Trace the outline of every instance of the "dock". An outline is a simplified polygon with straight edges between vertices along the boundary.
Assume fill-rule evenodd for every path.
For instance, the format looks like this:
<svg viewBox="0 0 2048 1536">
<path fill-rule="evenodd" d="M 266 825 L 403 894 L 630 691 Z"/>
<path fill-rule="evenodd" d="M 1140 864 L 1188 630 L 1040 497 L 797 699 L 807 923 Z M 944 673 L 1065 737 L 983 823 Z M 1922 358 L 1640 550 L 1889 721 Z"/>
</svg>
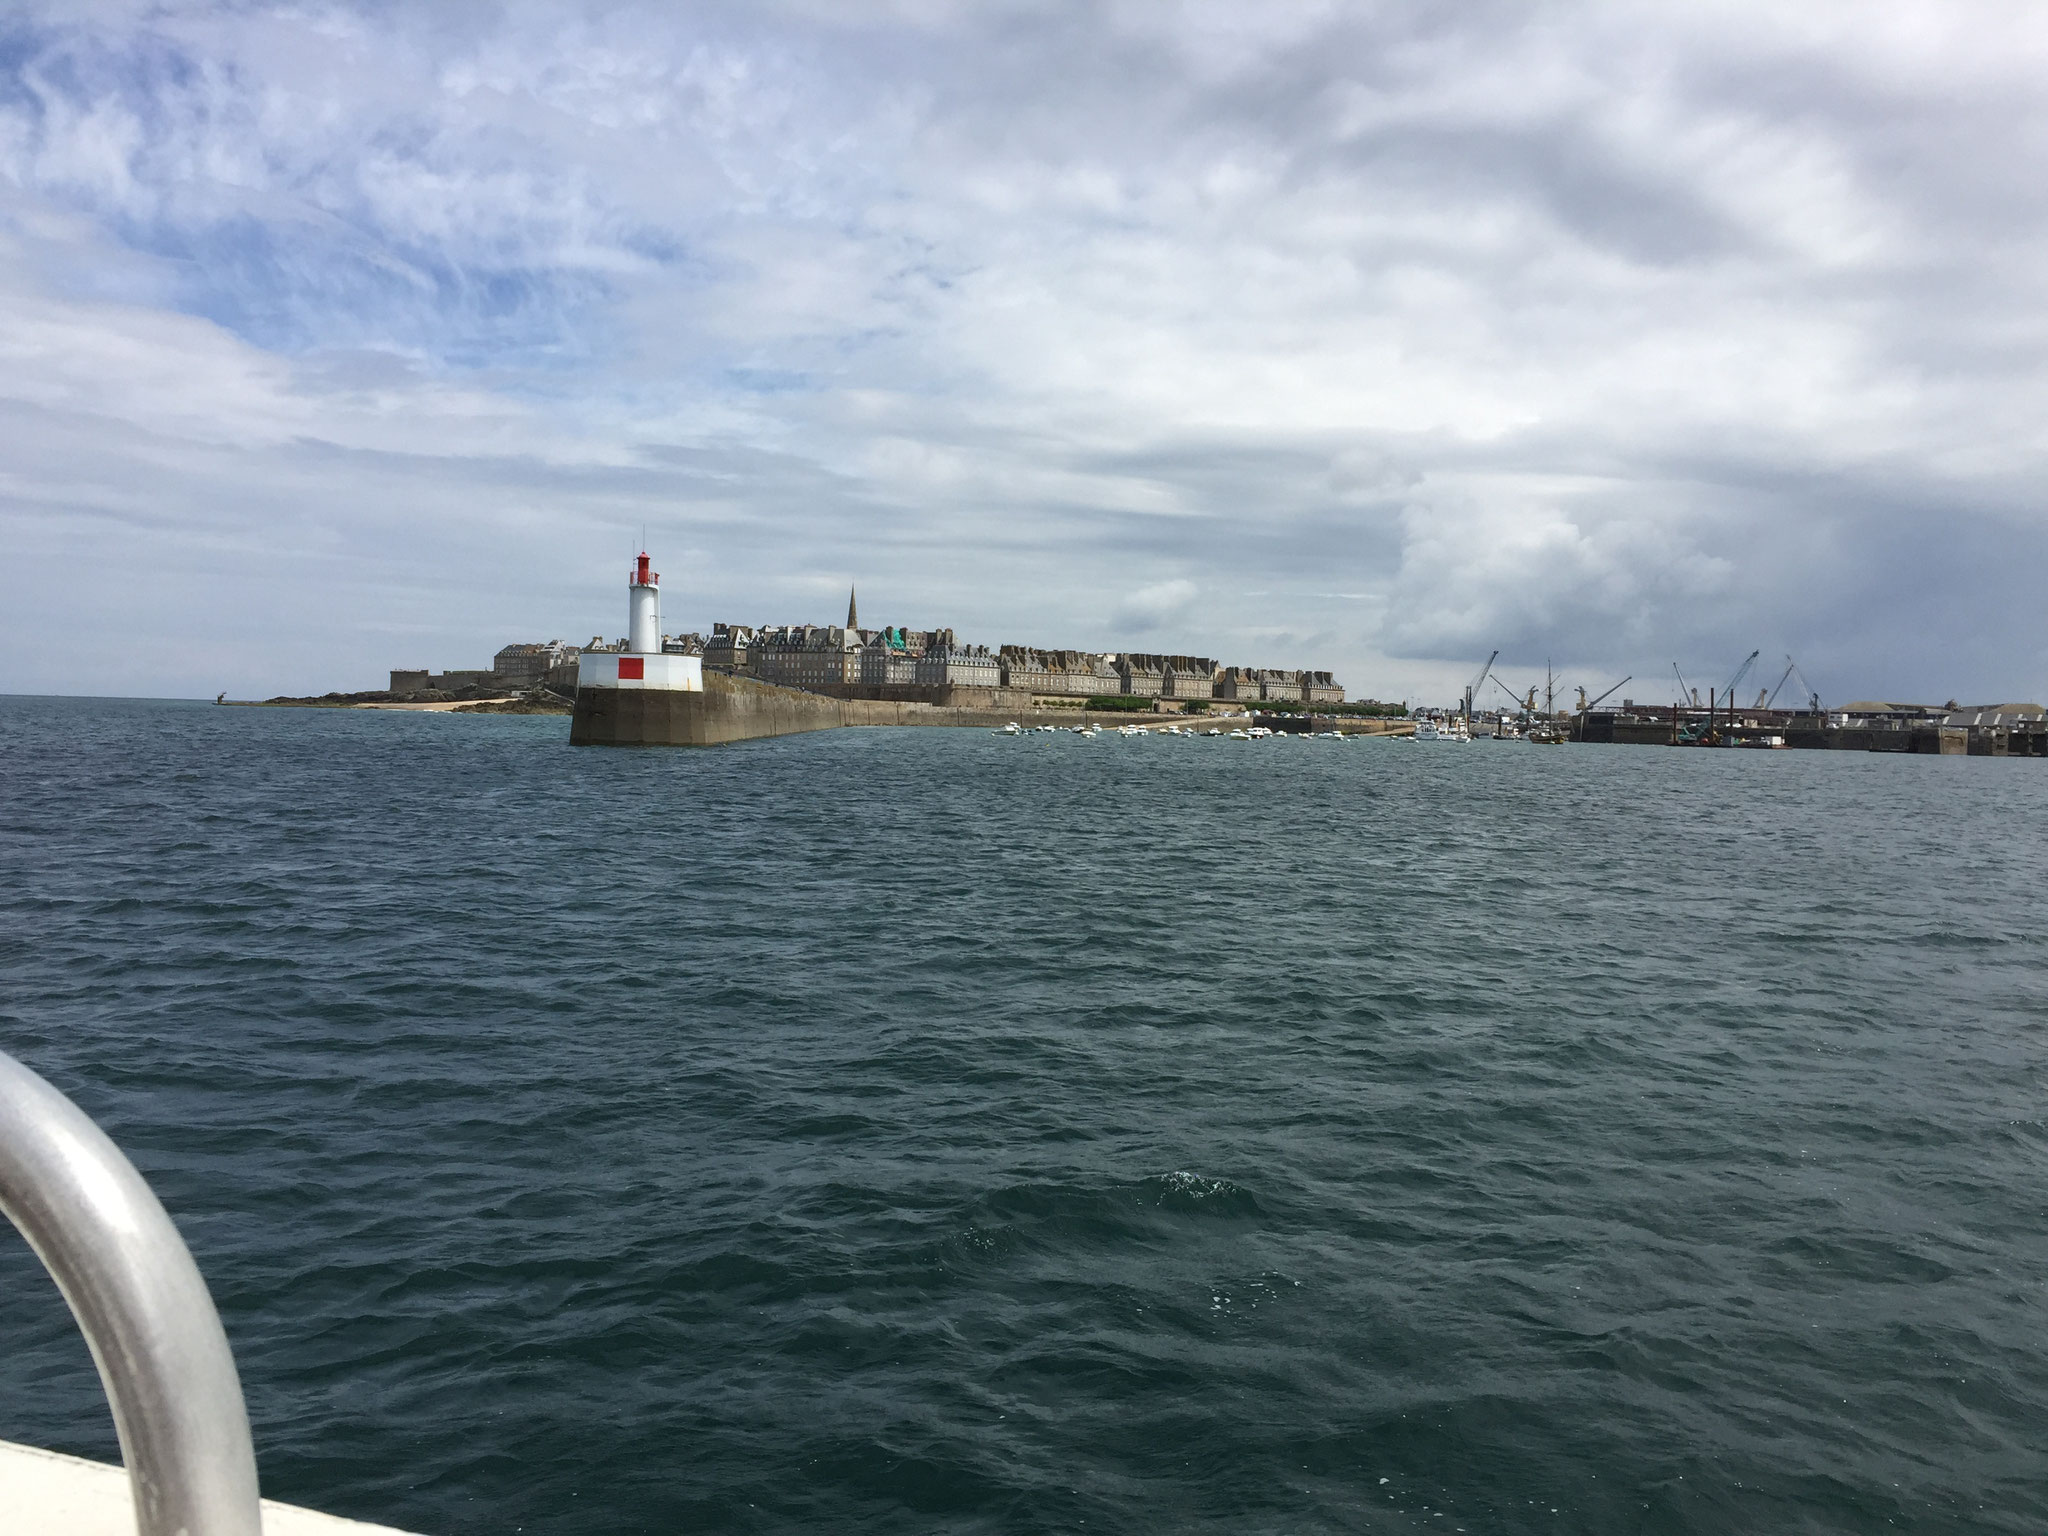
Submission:
<svg viewBox="0 0 2048 1536">
<path fill-rule="evenodd" d="M 1909 754 L 2048 758 L 2048 713 L 2039 704 L 2006 704 L 1963 707 L 1873 704 L 1848 706 L 1836 711 L 1750 709 L 1716 710 L 1695 706 L 1625 704 L 1621 709 L 1588 711 L 1572 717 L 1572 740 L 1598 744 L 1729 747 L 1757 749 L 1832 750 Z"/>
</svg>

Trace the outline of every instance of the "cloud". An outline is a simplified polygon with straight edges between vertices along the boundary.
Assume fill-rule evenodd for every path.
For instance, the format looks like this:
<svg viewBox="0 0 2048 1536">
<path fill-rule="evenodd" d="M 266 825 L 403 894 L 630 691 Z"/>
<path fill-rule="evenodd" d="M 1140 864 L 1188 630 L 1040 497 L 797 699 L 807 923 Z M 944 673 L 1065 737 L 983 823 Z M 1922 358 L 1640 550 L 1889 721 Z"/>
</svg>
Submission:
<svg viewBox="0 0 2048 1536">
<path fill-rule="evenodd" d="M 1112 647 L 1119 636 L 1252 664 L 1334 666 L 1358 692 L 1450 694 L 1489 649 L 1616 678 L 1788 650 L 1831 695 L 2048 692 L 2048 628 L 2023 579 L 2042 566 L 2048 193 L 2033 173 L 2048 22 L 2005 6 L 1572 6 L 1504 1 L 1470 8 L 1196 5 L 1080 8 L 557 5 L 438 9 L 160 4 L 19 11 L 0 31 L 0 524 L 10 551 L 0 622 L 19 686 L 136 689 L 119 661 L 42 646 L 81 548 L 126 544 L 153 639 L 150 690 L 361 685 L 398 663 L 473 664 L 509 637 L 617 628 L 614 563 L 643 520 L 673 549 L 684 618 L 823 618 L 849 579 L 883 612 L 988 639 Z M 259 575 L 284 558 L 305 590 L 286 624 Z"/>
<path fill-rule="evenodd" d="M 1193 582 L 1183 579 L 1174 579 L 1140 588 L 1126 595 L 1116 608 L 1112 628 L 1127 634 L 1144 634 L 1159 630 L 1175 620 L 1184 618 L 1196 599 L 1197 589 Z"/>
</svg>

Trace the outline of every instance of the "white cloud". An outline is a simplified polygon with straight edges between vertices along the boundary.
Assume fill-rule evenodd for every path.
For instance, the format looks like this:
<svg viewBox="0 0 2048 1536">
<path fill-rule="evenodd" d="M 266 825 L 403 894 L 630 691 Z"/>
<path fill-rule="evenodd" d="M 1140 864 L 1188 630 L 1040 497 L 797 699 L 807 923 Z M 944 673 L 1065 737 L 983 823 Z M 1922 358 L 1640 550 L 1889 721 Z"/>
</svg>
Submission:
<svg viewBox="0 0 2048 1536">
<path fill-rule="evenodd" d="M 496 10 L 54 6 L 12 23 L 0 90 L 0 527 L 9 539 L 8 650 L 41 657 L 67 563 L 92 539 L 146 540 L 157 686 L 183 691 L 362 684 L 396 661 L 474 662 L 511 634 L 613 627 L 615 533 L 652 521 L 709 617 L 810 617 L 849 578 L 911 622 L 952 624 L 977 638 L 1113 647 L 1119 635 L 1249 663 L 1334 665 L 1360 692 L 1449 691 L 1493 645 L 1608 675 L 1785 648 L 1839 693 L 2048 692 L 2048 629 L 2016 584 L 2042 557 L 2048 196 L 2032 173 L 2048 22 L 2003 6 L 1527 5 L 1482 8 L 1146 5 L 1057 13 L 920 4 L 848 17 L 835 7 L 522 6 Z M 282 555 L 314 586 L 291 645 L 249 654 L 234 636 L 275 631 L 255 574 Z M 95 688 L 101 664 L 69 652 L 20 685 Z"/>
</svg>

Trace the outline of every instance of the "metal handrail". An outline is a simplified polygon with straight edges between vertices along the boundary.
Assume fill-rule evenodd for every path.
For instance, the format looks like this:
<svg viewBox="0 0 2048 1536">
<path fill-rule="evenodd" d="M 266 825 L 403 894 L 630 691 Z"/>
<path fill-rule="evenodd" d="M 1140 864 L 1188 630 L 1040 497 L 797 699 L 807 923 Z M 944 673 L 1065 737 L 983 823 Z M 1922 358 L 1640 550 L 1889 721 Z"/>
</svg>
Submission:
<svg viewBox="0 0 2048 1536">
<path fill-rule="evenodd" d="M 20 1230 L 58 1285 L 89 1344 L 111 1406 L 133 1494 L 139 1536 L 261 1536 L 261 1516 L 252 1440 L 239 1380 L 222 1325 L 200 1273 L 159 1200 L 114 1143 L 62 1093 L 10 1056 L 0 1052 L 0 1211 Z"/>
</svg>

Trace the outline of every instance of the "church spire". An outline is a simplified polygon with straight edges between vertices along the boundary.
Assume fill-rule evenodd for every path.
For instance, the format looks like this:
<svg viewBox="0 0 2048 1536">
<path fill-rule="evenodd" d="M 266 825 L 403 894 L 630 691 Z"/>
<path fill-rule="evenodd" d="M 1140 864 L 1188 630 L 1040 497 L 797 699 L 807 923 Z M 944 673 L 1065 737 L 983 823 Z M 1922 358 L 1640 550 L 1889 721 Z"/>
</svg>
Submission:
<svg viewBox="0 0 2048 1536">
<path fill-rule="evenodd" d="M 849 594 L 849 604 L 846 627 L 850 631 L 858 630 L 857 606 L 855 589 L 850 585 Z"/>
</svg>

